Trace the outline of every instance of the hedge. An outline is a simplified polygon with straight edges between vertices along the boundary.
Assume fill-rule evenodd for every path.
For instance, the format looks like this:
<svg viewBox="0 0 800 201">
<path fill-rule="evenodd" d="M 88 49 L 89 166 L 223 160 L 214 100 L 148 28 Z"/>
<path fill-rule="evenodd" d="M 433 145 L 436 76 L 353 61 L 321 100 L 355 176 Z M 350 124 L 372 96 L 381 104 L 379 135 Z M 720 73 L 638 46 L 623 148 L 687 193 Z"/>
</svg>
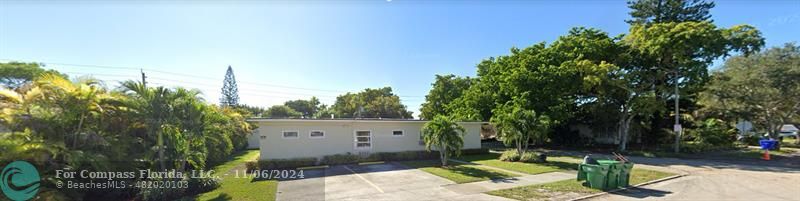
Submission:
<svg viewBox="0 0 800 201">
<path fill-rule="evenodd" d="M 427 160 L 439 159 L 439 151 L 405 151 L 403 152 L 380 152 L 371 154 L 365 158 L 358 155 L 348 153 L 346 154 L 327 155 L 319 159 L 313 157 L 286 159 L 275 159 L 263 161 L 250 161 L 245 164 L 248 171 L 250 170 L 265 169 L 279 169 L 303 167 L 318 165 L 331 165 L 352 164 L 362 162 L 387 161 Z M 489 153 L 489 149 L 465 149 L 460 153 L 463 155 L 468 155 L 485 154 Z"/>
</svg>

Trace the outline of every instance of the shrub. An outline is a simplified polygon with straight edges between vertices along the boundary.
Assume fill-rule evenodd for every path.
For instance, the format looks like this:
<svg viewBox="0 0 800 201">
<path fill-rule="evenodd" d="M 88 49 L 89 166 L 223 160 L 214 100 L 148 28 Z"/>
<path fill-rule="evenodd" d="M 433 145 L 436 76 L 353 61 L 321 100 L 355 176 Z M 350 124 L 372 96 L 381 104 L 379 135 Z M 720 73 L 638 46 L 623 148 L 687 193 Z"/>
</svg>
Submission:
<svg viewBox="0 0 800 201">
<path fill-rule="evenodd" d="M 713 151 L 725 150 L 733 148 L 734 146 L 733 144 L 713 145 L 713 144 L 694 142 L 688 142 L 686 143 L 682 143 L 680 148 L 682 153 L 699 153 Z"/>
<path fill-rule="evenodd" d="M 321 159 L 320 164 L 330 165 L 349 164 L 356 163 L 358 162 L 360 158 L 358 155 L 351 154 L 347 153 L 349 154 L 341 154 L 331 155 L 325 156 Z"/>
<path fill-rule="evenodd" d="M 304 158 L 280 159 L 262 160 L 258 162 L 258 169 L 280 169 L 295 168 L 300 167 L 313 166 L 317 164 L 317 158 L 311 157 Z"/>
<path fill-rule="evenodd" d="M 139 189 L 138 195 L 142 200 L 149 201 L 172 200 L 177 199 L 181 197 L 185 194 L 186 190 L 185 188 L 152 188 L 145 186 Z M 172 181 L 174 180 L 156 180 L 158 181 Z"/>
<path fill-rule="evenodd" d="M 506 150 L 508 151 L 504 151 L 499 158 L 499 160 L 503 161 L 507 161 L 511 162 L 515 161 L 519 161 L 521 157 L 519 155 L 516 150 Z"/>
<path fill-rule="evenodd" d="M 687 134 L 691 137 L 694 138 L 693 141 L 702 144 L 707 144 L 716 146 L 731 145 L 735 140 L 736 135 L 736 131 L 731 127 L 727 125 L 724 121 L 718 119 L 710 118 L 700 124 L 699 128 L 687 130 Z"/>
<path fill-rule="evenodd" d="M 514 162 L 516 161 L 530 163 L 539 163 L 546 162 L 546 155 L 539 153 L 530 151 L 526 152 L 520 156 L 517 152 L 516 150 L 508 150 L 504 152 L 503 152 L 499 158 L 499 160 L 504 161 Z"/>
<path fill-rule="evenodd" d="M 546 155 L 540 153 L 532 152 L 527 152 L 518 158 L 520 162 L 533 163 L 542 163 L 546 162 Z"/>
<path fill-rule="evenodd" d="M 247 171 L 255 170 L 259 169 L 259 165 L 258 161 L 247 161 L 245 164 L 245 166 Z"/>
<path fill-rule="evenodd" d="M 188 178 L 188 187 L 186 191 L 188 194 L 193 195 L 208 192 L 215 189 L 219 187 L 220 183 L 220 179 L 215 177 L 193 178 L 195 177 L 191 178 Z"/>
<path fill-rule="evenodd" d="M 462 155 L 474 155 L 487 154 L 489 153 L 489 149 L 487 148 L 480 148 L 478 149 L 463 149 L 461 152 Z"/>
<path fill-rule="evenodd" d="M 403 152 L 388 152 L 376 153 L 382 160 L 393 161 L 419 160 L 425 160 L 436 159 L 440 156 L 437 151 L 428 152 L 426 151 L 407 151 Z"/>
</svg>

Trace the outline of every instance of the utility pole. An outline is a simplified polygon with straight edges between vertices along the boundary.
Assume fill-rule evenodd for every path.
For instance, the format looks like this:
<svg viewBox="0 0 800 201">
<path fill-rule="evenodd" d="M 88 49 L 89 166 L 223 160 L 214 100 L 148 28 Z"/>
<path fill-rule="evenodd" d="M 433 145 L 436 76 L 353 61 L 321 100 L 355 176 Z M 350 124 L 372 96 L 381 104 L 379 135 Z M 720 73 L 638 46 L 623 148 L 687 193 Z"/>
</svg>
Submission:
<svg viewBox="0 0 800 201">
<path fill-rule="evenodd" d="M 143 87 L 146 88 L 146 76 L 144 72 L 143 73 L 143 69 L 140 69 L 142 81 Z"/>
<path fill-rule="evenodd" d="M 675 74 L 674 82 L 675 88 L 674 106 L 675 112 L 675 120 L 674 127 L 673 129 L 676 134 L 674 148 L 674 152 L 679 154 L 680 142 L 682 134 L 682 127 L 680 123 L 679 102 L 680 94 L 679 96 L 678 80 L 679 82 L 678 75 L 678 70 L 676 67 Z"/>
</svg>

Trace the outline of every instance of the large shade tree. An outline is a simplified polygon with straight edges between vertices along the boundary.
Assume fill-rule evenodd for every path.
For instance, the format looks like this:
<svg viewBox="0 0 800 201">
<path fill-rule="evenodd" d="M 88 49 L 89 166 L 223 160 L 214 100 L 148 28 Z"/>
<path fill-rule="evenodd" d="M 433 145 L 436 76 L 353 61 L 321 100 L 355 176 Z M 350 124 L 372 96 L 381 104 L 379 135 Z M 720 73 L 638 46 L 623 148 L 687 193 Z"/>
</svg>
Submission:
<svg viewBox="0 0 800 201">
<path fill-rule="evenodd" d="M 453 107 L 449 105 L 456 99 L 462 96 L 462 95 L 470 86 L 472 79 L 468 77 L 460 77 L 450 74 L 452 75 L 437 75 L 430 91 L 426 97 L 426 101 L 421 104 L 420 112 L 420 119 L 431 119 L 438 115 L 450 115 Z"/>
<path fill-rule="evenodd" d="M 772 138 L 777 138 L 780 127 L 784 124 L 797 120 L 800 115 L 800 68 L 800 47 L 795 44 L 786 44 L 782 47 L 777 47 L 749 56 L 737 56 L 727 60 L 723 67 L 714 73 L 711 81 L 702 95 L 701 103 L 717 116 L 724 117 L 730 121 L 743 120 L 751 120 L 762 129 L 766 130 Z"/>
<path fill-rule="evenodd" d="M 407 110 L 406 106 L 402 104 L 399 96 L 394 94 L 391 87 L 383 87 L 385 88 L 373 89 L 369 89 L 369 88 L 357 93 L 348 93 L 338 96 L 335 102 L 330 108 L 337 118 L 412 118 L 412 112 Z"/>
<path fill-rule="evenodd" d="M 308 100 L 295 100 L 285 101 L 284 105 L 300 113 L 301 113 L 302 117 L 305 118 L 312 118 L 322 109 L 320 105 L 321 104 L 319 100 L 315 97 L 312 97 Z"/>
</svg>

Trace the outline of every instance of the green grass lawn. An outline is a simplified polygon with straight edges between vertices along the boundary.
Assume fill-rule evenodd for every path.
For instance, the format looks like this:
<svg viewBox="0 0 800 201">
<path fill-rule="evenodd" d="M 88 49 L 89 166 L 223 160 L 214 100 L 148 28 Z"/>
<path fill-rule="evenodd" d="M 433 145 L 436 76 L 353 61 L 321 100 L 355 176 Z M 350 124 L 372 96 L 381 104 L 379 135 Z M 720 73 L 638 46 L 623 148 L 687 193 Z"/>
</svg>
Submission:
<svg viewBox="0 0 800 201">
<path fill-rule="evenodd" d="M 784 137 L 782 142 L 781 143 L 782 146 L 794 148 L 800 148 L 800 145 L 795 144 L 796 140 L 793 138 L 788 137 Z"/>
<path fill-rule="evenodd" d="M 459 183 L 466 183 L 494 179 L 511 178 L 519 175 L 511 173 L 484 168 L 474 165 L 465 165 L 451 162 L 448 167 L 440 167 L 440 161 L 405 161 L 400 163 L 410 167 L 416 168 L 421 170 L 447 179 Z"/>
<path fill-rule="evenodd" d="M 240 170 L 240 176 L 244 169 L 244 163 L 247 161 L 257 160 L 259 154 L 259 150 L 249 150 L 235 156 L 231 161 L 220 165 L 214 168 L 215 174 L 221 178 L 220 187 L 212 191 L 195 196 L 194 200 L 237 200 L 254 201 L 258 200 L 269 201 L 275 200 L 275 196 L 277 187 L 277 181 L 272 180 L 256 181 L 246 178 L 234 178 L 237 176 L 231 172 L 234 170 Z"/>
<path fill-rule="evenodd" d="M 577 170 L 578 165 L 582 160 L 576 157 L 556 156 L 547 157 L 547 163 L 534 163 L 512 162 L 501 161 L 498 158 L 500 154 L 489 153 L 491 154 L 471 155 L 463 156 L 457 159 L 499 168 L 509 170 L 530 174 L 538 174 L 551 172 L 564 171 Z"/>
<path fill-rule="evenodd" d="M 601 192 L 601 190 L 589 188 L 582 185 L 583 181 L 577 181 L 573 179 L 566 180 L 549 183 L 519 187 L 509 189 L 499 190 L 488 192 L 488 194 L 498 196 L 520 200 L 544 200 L 556 198 L 559 200 L 564 200 L 594 193 Z M 633 185 L 667 177 L 675 174 L 638 168 L 633 168 L 629 184 Z"/>
</svg>

